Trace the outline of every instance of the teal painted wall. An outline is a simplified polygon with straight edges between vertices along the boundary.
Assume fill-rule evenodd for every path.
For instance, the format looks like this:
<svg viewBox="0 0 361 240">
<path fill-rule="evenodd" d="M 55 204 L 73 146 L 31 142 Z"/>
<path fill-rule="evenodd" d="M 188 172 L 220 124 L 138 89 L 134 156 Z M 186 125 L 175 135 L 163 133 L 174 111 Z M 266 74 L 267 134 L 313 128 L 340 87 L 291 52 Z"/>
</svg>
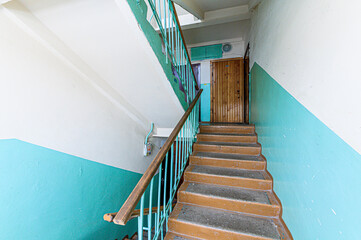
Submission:
<svg viewBox="0 0 361 240">
<path fill-rule="evenodd" d="M 152 48 L 158 59 L 170 83 L 184 110 L 188 109 L 188 104 L 187 104 L 185 95 L 179 88 L 179 83 L 177 79 L 174 75 L 172 69 L 172 65 L 170 61 L 166 62 L 166 58 L 162 51 L 162 39 L 147 20 L 147 6 L 144 0 L 139 0 L 139 4 L 134 0 L 127 0 L 128 3 L 134 15 Z"/>
<path fill-rule="evenodd" d="M 0 204 L 1 208 L 0 219 L 0 238 L 5 240 L 22 239 L 32 240 L 39 239 L 62 239 L 66 240 L 73 239 L 82 239 L 86 240 L 93 239 L 121 239 L 127 234 L 131 235 L 136 231 L 137 225 L 136 220 L 132 220 L 124 227 L 103 221 L 104 213 L 117 212 L 140 178 L 141 174 L 128 171 L 105 165 L 14 139 L 0 140 Z"/>
<path fill-rule="evenodd" d="M 211 103 L 210 96 L 210 83 L 206 83 L 208 84 L 201 84 L 201 89 L 203 89 L 203 91 L 201 95 L 201 121 L 205 122 L 209 122 L 210 120 L 210 101 Z"/>
<path fill-rule="evenodd" d="M 274 188 L 283 205 L 283 217 L 295 239 L 360 239 L 361 208 L 359 206 L 361 199 L 361 155 L 353 149 L 318 119 L 294 98 L 256 63 L 255 63 L 251 71 L 251 122 L 256 124 L 256 128 L 262 148 L 263 155 L 267 158 L 267 167 L 274 179 Z"/>
</svg>

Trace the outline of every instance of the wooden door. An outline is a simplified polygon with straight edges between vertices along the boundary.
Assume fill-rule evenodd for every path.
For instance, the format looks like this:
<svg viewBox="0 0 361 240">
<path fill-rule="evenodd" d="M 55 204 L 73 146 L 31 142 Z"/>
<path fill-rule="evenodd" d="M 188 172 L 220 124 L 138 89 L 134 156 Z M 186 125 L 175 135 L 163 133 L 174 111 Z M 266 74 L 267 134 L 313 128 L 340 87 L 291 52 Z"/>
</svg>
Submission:
<svg viewBox="0 0 361 240">
<path fill-rule="evenodd" d="M 213 61 L 211 63 L 212 72 L 211 81 L 211 122 L 244 122 L 244 75 L 243 60 L 240 58 L 236 59 L 228 59 Z"/>
</svg>

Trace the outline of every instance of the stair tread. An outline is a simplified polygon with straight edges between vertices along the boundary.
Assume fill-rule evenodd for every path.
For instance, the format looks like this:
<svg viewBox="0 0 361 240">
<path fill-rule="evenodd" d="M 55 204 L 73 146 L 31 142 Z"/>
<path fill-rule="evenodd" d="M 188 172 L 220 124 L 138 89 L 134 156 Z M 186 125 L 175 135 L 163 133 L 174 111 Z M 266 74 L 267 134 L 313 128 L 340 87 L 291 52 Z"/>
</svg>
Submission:
<svg viewBox="0 0 361 240">
<path fill-rule="evenodd" d="M 203 126 L 245 126 L 254 127 L 254 125 L 253 124 L 237 123 L 226 123 L 218 122 L 220 123 L 214 122 L 201 122 L 200 125 Z"/>
<path fill-rule="evenodd" d="M 221 186 L 209 184 L 203 184 L 199 183 L 189 182 L 188 186 L 185 190 L 185 192 L 197 194 L 210 196 L 211 197 L 224 198 L 234 200 L 264 204 L 271 204 L 266 191 L 252 190 L 236 187 Z"/>
<path fill-rule="evenodd" d="M 244 160 L 259 161 L 263 161 L 263 158 L 260 156 L 248 155 L 236 154 L 222 153 L 204 152 L 195 152 L 194 151 L 193 156 L 198 157 L 202 157 L 219 159 L 223 159 L 238 160 Z"/>
<path fill-rule="evenodd" d="M 186 237 L 182 235 L 180 235 L 176 233 L 171 232 L 167 232 L 166 238 L 164 239 L 180 240 L 191 240 L 195 238 Z"/>
<path fill-rule="evenodd" d="M 184 204 L 176 220 L 179 221 L 197 225 L 201 225 L 203 226 L 221 230 L 229 231 L 237 233 L 267 238 L 276 239 L 281 239 L 277 230 L 277 226 L 272 219 L 268 218 L 263 218 L 251 216 L 233 212 L 209 208 Z"/>
<path fill-rule="evenodd" d="M 214 167 L 202 165 L 189 165 L 193 167 L 191 171 L 192 173 L 196 173 L 212 175 L 216 175 L 220 176 L 231 177 L 248 178 L 265 180 L 265 178 L 261 171 L 253 170 L 236 169 L 232 168 L 226 168 Z"/>
<path fill-rule="evenodd" d="M 210 135 L 225 136 L 256 136 L 256 134 L 254 133 L 242 133 L 244 134 L 238 133 L 220 133 L 217 132 L 213 133 L 200 133 L 197 135 Z"/>
<path fill-rule="evenodd" d="M 260 147 L 261 145 L 257 143 L 251 143 L 233 142 L 209 142 L 199 141 L 201 142 L 196 142 L 196 144 L 205 145 L 223 146 L 229 146 L 246 147 Z"/>
</svg>

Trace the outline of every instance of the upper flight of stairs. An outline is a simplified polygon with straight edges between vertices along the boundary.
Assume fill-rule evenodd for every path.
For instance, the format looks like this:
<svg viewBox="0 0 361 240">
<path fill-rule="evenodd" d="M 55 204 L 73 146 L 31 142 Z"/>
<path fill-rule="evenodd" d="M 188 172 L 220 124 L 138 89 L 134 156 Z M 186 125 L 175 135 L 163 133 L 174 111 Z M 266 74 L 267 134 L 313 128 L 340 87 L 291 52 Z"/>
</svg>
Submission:
<svg viewBox="0 0 361 240">
<path fill-rule="evenodd" d="M 272 189 L 273 185 L 272 177 L 266 170 L 266 160 L 261 154 L 261 146 L 257 141 L 254 125 L 230 124 L 202 124 L 193 149 L 193 153 L 189 160 L 189 165 L 185 171 L 183 184 L 179 188 L 177 195 L 178 202 L 170 216 L 168 223 L 168 232 L 165 239 L 289 239 L 293 239 L 281 218 L 282 210 L 280 202 Z"/>
</svg>

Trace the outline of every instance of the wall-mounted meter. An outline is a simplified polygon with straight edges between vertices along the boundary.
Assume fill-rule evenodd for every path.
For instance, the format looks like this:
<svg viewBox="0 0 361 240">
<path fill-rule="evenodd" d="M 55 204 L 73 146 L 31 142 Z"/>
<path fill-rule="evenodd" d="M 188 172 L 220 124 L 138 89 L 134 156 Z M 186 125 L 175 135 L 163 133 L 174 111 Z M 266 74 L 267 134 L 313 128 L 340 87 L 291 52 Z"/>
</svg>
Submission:
<svg viewBox="0 0 361 240">
<path fill-rule="evenodd" d="M 148 156 L 151 155 L 152 149 L 152 145 L 149 141 L 149 137 L 152 132 L 154 127 L 154 123 L 152 123 L 151 128 L 151 129 L 147 135 L 145 139 L 144 145 L 144 149 L 143 152 L 144 156 Z"/>
<path fill-rule="evenodd" d="M 144 145 L 144 156 L 148 156 L 151 155 L 152 149 L 152 144 L 148 142 L 148 143 Z"/>
</svg>

